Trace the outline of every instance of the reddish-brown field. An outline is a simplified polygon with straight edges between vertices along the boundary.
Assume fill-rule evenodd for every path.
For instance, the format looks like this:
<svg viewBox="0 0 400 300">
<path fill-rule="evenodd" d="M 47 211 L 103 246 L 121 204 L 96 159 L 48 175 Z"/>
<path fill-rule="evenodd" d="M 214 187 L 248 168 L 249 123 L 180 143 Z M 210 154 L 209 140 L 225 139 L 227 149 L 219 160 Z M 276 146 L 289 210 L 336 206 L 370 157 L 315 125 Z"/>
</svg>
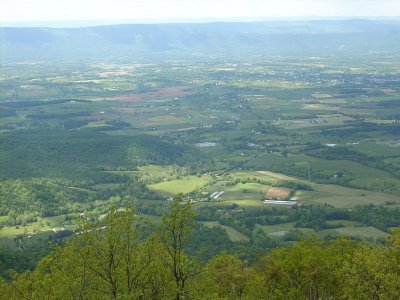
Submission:
<svg viewBox="0 0 400 300">
<path fill-rule="evenodd" d="M 265 193 L 266 199 L 275 200 L 285 200 L 289 199 L 291 191 L 291 189 L 278 187 L 272 187 Z"/>
</svg>

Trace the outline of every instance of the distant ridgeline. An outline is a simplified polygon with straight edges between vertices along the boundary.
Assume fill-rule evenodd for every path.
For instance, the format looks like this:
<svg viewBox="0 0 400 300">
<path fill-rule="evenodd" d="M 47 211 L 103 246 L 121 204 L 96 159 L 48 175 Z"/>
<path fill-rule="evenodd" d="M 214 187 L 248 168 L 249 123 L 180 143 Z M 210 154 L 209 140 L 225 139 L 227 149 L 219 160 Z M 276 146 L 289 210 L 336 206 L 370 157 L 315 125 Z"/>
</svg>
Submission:
<svg viewBox="0 0 400 300">
<path fill-rule="evenodd" d="M 381 51 L 396 53 L 400 51 L 400 21 L 337 20 L 317 21 L 285 21 L 238 23 L 174 24 L 153 24 L 115 25 L 80 28 L 14 28 L 8 27 L 0 28 L 0 42 L 2 53 L 2 60 L 13 60 L 46 59 L 50 60 L 65 59 L 133 59 L 137 60 L 158 59 L 189 58 L 193 59 L 213 56 L 217 58 L 232 57 L 248 57 L 254 55 L 299 56 L 364 54 L 373 54 Z"/>
</svg>

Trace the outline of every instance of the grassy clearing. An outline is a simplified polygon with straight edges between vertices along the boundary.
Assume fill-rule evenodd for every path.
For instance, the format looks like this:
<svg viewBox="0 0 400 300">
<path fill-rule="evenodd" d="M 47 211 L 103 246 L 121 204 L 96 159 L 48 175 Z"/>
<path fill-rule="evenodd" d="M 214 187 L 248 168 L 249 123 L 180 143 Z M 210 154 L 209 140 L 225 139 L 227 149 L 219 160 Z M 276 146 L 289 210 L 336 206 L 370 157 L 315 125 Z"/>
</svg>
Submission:
<svg viewBox="0 0 400 300">
<path fill-rule="evenodd" d="M 280 231 L 289 231 L 294 229 L 294 224 L 293 222 L 291 223 L 286 223 L 274 225 L 261 225 L 257 224 L 256 227 L 261 229 L 267 234 L 269 234 Z"/>
<path fill-rule="evenodd" d="M 236 200 L 262 200 L 265 190 L 269 188 L 269 186 L 261 184 L 255 183 L 239 183 L 235 185 L 227 188 L 226 187 L 224 197 L 225 199 Z"/>
<path fill-rule="evenodd" d="M 238 183 L 232 186 L 230 184 L 230 180 L 221 179 L 221 180 L 216 182 L 211 185 L 206 187 L 203 191 L 209 194 L 216 192 L 224 191 L 223 196 L 214 201 L 222 201 L 228 203 L 235 203 L 242 206 L 257 206 L 262 205 L 262 201 L 264 198 L 264 193 L 271 186 L 263 184 L 254 182 Z M 235 173 L 230 175 L 234 180 L 238 174 Z M 240 174 L 242 175 L 241 179 L 246 178 L 247 174 Z"/>
<path fill-rule="evenodd" d="M 217 221 L 205 221 L 200 223 L 210 228 L 217 227 L 219 227 L 225 230 L 229 238 L 232 242 L 248 242 L 249 240 L 249 238 L 243 234 L 233 228 L 232 227 L 219 224 Z"/>
<path fill-rule="evenodd" d="M 287 231 L 288 232 L 293 230 L 297 230 L 304 234 L 304 235 L 309 236 L 315 233 L 314 229 L 308 228 L 294 228 L 295 223 L 291 222 L 293 223 L 285 223 L 274 225 L 261 225 L 257 224 L 256 227 L 262 229 L 266 234 L 270 235 L 274 235 L 274 233 L 283 231 Z"/>
<path fill-rule="evenodd" d="M 39 219 L 37 222 L 30 223 L 25 226 L 20 225 L 18 226 L 6 226 L 0 229 L 0 237 L 14 237 L 18 235 L 28 234 L 32 234 L 34 232 L 57 231 L 61 230 L 64 226 L 66 229 L 75 229 L 75 225 L 62 226 L 63 221 L 64 223 L 65 215 L 60 216 L 44 218 Z"/>
<path fill-rule="evenodd" d="M 122 185 L 118 183 L 105 183 L 103 184 L 98 184 L 94 187 L 97 189 L 106 190 L 115 190 L 117 189 Z"/>
<path fill-rule="evenodd" d="M 41 231 L 36 234 L 32 235 L 28 239 L 28 235 L 24 235 L 22 239 L 23 248 L 27 251 L 31 251 L 32 247 L 34 249 L 39 246 L 40 247 L 45 247 L 44 243 L 50 239 L 55 233 L 52 231 Z M 14 251 L 20 251 L 22 250 L 18 247 L 19 243 L 17 241 L 16 236 L 8 236 L 6 237 L 0 237 L 0 249 L 4 249 Z"/>
<path fill-rule="evenodd" d="M 182 179 L 167 181 L 159 183 L 153 184 L 148 185 L 148 188 L 152 191 L 168 196 L 175 195 L 179 193 L 184 193 L 184 194 L 192 192 L 205 186 L 209 182 L 210 178 L 209 176 L 204 176 L 200 177 L 194 176 L 187 176 Z"/>
<path fill-rule="evenodd" d="M 139 167 L 134 171 L 107 171 L 107 172 L 116 174 L 133 175 L 138 176 L 144 182 L 150 184 L 160 183 L 161 182 L 175 180 L 188 174 L 187 168 L 180 167 L 176 165 L 167 165 L 163 166 L 159 165 L 148 165 Z"/>
<path fill-rule="evenodd" d="M 268 177 L 275 179 L 275 178 L 285 180 L 293 181 L 294 180 L 298 180 L 294 177 L 286 176 L 286 175 L 269 171 L 257 171 L 256 173 L 260 174 L 265 175 Z"/>
<path fill-rule="evenodd" d="M 335 229 L 340 235 L 351 236 L 355 237 L 368 238 L 383 238 L 387 237 L 388 234 L 374 227 L 370 226 L 368 227 L 346 227 Z"/>
<path fill-rule="evenodd" d="M 148 120 L 144 123 L 147 125 L 152 124 L 150 125 L 155 125 L 174 124 L 181 124 L 187 122 L 187 118 L 183 118 L 167 115 L 163 116 L 158 116 L 147 119 Z"/>
<path fill-rule="evenodd" d="M 361 223 L 355 221 L 343 220 L 329 220 L 325 222 L 329 225 L 343 225 L 347 227 L 355 227 L 362 226 Z"/>
<path fill-rule="evenodd" d="M 261 200 L 237 199 L 233 199 L 235 200 L 228 199 L 230 200 L 226 200 L 225 203 L 230 204 L 236 204 L 240 206 L 260 206 L 265 205 Z"/>
<path fill-rule="evenodd" d="M 349 188 L 335 185 L 317 184 L 312 183 L 311 185 L 314 191 L 297 191 L 296 196 L 298 199 L 308 204 L 324 204 L 326 203 L 335 207 L 342 208 L 352 208 L 357 205 L 367 205 L 372 203 L 375 204 L 385 205 L 386 203 L 391 201 L 400 202 L 400 197 L 381 193 Z"/>
</svg>

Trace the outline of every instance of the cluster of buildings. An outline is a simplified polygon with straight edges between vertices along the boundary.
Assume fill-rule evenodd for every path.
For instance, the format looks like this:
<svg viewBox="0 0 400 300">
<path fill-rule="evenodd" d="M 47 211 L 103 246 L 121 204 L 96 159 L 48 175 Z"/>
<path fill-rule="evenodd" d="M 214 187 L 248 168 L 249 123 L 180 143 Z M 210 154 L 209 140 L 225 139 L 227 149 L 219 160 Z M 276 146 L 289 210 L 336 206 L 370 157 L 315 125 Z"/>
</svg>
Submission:
<svg viewBox="0 0 400 300">
<path fill-rule="evenodd" d="M 221 197 L 225 192 L 223 191 L 217 192 L 219 191 L 212 193 L 210 196 L 210 198 L 215 199 L 217 199 Z"/>
</svg>

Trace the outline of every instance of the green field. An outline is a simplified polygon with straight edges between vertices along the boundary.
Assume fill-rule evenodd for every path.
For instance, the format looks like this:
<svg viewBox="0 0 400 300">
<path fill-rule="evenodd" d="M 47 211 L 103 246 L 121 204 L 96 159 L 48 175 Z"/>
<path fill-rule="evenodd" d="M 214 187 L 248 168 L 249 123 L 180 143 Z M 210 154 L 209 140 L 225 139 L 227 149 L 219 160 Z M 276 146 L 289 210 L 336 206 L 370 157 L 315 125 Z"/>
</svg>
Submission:
<svg viewBox="0 0 400 300">
<path fill-rule="evenodd" d="M 153 184 L 148 185 L 149 189 L 164 195 L 169 196 L 175 195 L 179 193 L 185 193 L 183 194 L 189 193 L 202 188 L 210 181 L 208 176 L 199 177 L 195 176 L 189 176 L 182 179 L 167 181 L 159 183 Z"/>
<path fill-rule="evenodd" d="M 201 222 L 201 223 L 210 228 L 217 227 L 219 227 L 225 230 L 229 238 L 232 242 L 248 242 L 249 240 L 249 238 L 243 234 L 233 228 L 229 226 L 222 225 L 215 221 L 204 221 L 206 222 Z"/>
<path fill-rule="evenodd" d="M 346 227 L 335 229 L 340 235 L 343 235 L 356 237 L 367 238 L 371 237 L 376 239 L 377 238 L 385 238 L 389 235 L 388 234 L 374 227 L 369 226 L 371 227 Z"/>
<path fill-rule="evenodd" d="M 33 223 L 29 223 L 25 226 L 20 225 L 16 226 L 7 226 L 0 229 L 0 237 L 14 237 L 18 235 L 31 235 L 35 232 L 44 232 L 48 231 L 57 232 L 63 228 L 71 230 L 75 229 L 77 225 L 68 225 L 62 226 L 63 221 L 64 223 L 65 216 L 60 216 L 54 217 L 42 218 L 38 221 Z"/>
</svg>

